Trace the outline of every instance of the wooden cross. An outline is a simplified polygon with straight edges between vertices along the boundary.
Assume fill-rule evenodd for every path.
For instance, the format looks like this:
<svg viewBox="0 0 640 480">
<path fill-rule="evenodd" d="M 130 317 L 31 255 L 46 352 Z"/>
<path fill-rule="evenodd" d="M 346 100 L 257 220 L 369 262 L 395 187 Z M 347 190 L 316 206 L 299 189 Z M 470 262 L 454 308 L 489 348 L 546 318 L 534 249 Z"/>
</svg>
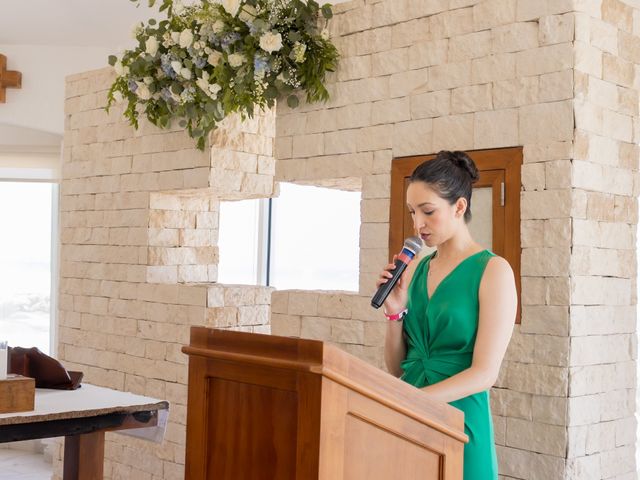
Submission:
<svg viewBox="0 0 640 480">
<path fill-rule="evenodd" d="M 21 73 L 17 71 L 6 71 L 6 64 L 7 60 L 5 55 L 0 54 L 0 103 L 6 103 L 6 88 L 21 88 Z"/>
</svg>

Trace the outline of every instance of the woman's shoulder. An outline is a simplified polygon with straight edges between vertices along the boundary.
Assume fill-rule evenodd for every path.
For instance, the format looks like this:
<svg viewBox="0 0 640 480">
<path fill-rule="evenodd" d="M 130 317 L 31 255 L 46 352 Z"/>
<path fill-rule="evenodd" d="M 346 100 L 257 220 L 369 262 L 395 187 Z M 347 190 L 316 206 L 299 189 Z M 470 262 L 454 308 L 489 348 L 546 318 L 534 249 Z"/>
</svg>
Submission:
<svg viewBox="0 0 640 480">
<path fill-rule="evenodd" d="M 488 256 L 480 286 L 482 290 L 483 287 L 490 289 L 498 287 L 506 282 L 511 283 L 515 281 L 512 267 L 506 259 L 488 250 L 486 250 Z"/>
</svg>

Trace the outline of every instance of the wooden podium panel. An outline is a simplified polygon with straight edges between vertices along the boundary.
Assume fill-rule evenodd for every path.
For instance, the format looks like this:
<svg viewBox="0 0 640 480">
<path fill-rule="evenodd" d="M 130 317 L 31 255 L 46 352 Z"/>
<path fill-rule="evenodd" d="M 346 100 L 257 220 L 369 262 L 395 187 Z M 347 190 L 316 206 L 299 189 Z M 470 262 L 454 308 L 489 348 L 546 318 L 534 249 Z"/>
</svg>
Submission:
<svg viewBox="0 0 640 480">
<path fill-rule="evenodd" d="M 342 480 L 433 479 L 462 480 L 463 447 L 467 439 L 463 432 L 463 413 L 449 405 L 429 400 L 421 391 L 378 369 L 332 346 L 316 341 L 192 327 L 190 346 L 182 348 L 190 356 L 187 419 L 187 437 L 185 478 L 189 480 Z"/>
</svg>

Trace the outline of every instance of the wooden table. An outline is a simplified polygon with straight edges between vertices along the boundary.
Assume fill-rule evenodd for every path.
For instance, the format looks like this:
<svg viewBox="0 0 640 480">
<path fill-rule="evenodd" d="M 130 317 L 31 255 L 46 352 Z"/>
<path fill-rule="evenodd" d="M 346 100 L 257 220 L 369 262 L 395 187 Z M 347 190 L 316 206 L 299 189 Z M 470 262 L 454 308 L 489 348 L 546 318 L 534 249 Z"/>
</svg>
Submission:
<svg viewBox="0 0 640 480">
<path fill-rule="evenodd" d="M 0 414 L 0 443 L 65 436 L 63 480 L 95 480 L 103 478 L 104 451 L 105 432 L 135 429 L 127 433 L 160 442 L 165 430 L 169 402 L 86 384 L 77 390 L 62 390 L 36 389 L 35 400 L 35 410 L 30 412 Z"/>
</svg>

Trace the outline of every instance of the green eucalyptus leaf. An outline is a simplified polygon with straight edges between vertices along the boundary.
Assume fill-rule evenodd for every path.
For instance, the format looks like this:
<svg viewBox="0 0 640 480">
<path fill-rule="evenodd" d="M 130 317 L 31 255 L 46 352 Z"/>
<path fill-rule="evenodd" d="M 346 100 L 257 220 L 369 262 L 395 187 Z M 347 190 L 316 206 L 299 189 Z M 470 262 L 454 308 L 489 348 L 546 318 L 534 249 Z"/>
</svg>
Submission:
<svg viewBox="0 0 640 480">
<path fill-rule="evenodd" d="M 114 66 L 117 61 L 117 57 L 114 55 L 109 55 L 108 57 L 108 61 L 109 65 Z"/>
<path fill-rule="evenodd" d="M 324 4 L 321 9 L 323 17 L 328 20 L 332 18 L 333 17 L 333 13 L 330 4 Z"/>
<path fill-rule="evenodd" d="M 290 108 L 294 109 L 295 108 L 299 105 L 299 100 L 297 96 L 295 95 L 289 95 L 287 99 L 287 104 Z"/>
</svg>

